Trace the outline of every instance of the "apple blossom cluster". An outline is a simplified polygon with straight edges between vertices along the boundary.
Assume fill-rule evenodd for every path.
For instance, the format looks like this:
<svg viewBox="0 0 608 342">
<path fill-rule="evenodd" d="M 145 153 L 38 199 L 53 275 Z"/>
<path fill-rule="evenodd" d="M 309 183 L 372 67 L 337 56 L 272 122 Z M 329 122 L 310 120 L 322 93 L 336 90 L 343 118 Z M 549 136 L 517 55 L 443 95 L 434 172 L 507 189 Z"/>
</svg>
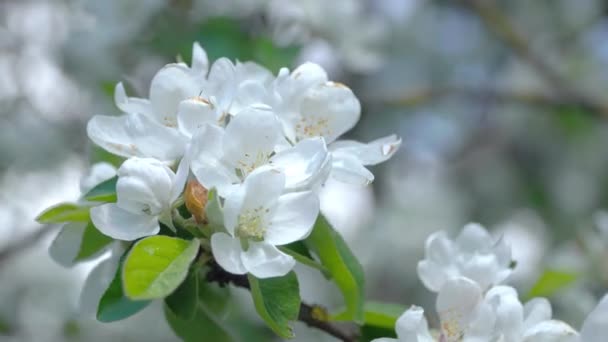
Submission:
<svg viewBox="0 0 608 342">
<path fill-rule="evenodd" d="M 425 259 L 418 263 L 418 274 L 424 285 L 431 291 L 437 293 L 436 308 L 440 321 L 438 330 L 430 330 L 422 308 L 413 306 L 400 316 L 396 323 L 397 339 L 380 338 L 373 341 L 380 342 L 397 341 L 406 342 L 457 342 L 596 342 L 605 341 L 608 334 L 608 294 L 604 297 L 584 322 L 579 332 L 564 322 L 552 319 L 552 310 L 549 301 L 544 298 L 535 298 L 522 305 L 515 288 L 502 284 L 512 271 L 510 247 L 501 239 L 494 240 L 483 227 L 477 224 L 467 224 L 456 240 L 451 240 L 442 232 L 434 234 L 427 239 L 425 250 Z"/>
<path fill-rule="evenodd" d="M 88 122 L 87 131 L 90 139 L 110 153 L 127 158 L 117 170 L 116 201 L 90 208 L 91 220 L 100 232 L 115 239 L 131 241 L 160 233 L 161 224 L 173 229 L 175 211 L 183 202 L 184 187 L 189 178 L 194 179 L 206 190 L 213 191 L 220 197 L 224 227 L 215 228 L 209 240 L 215 261 L 226 270 L 236 274 L 250 273 L 261 279 L 285 275 L 293 268 L 296 260 L 276 247 L 307 238 L 319 213 L 318 190 L 330 176 L 341 181 L 364 185 L 371 183 L 375 177 L 365 166 L 378 164 L 390 158 L 400 146 L 401 139 L 394 135 L 366 143 L 338 139 L 358 122 L 361 110 L 359 101 L 350 89 L 343 84 L 330 81 L 325 71 L 314 63 L 304 63 L 291 72 L 283 67 L 276 76 L 267 69 L 253 62 L 234 62 L 222 57 L 210 65 L 205 51 L 195 42 L 191 66 L 181 63 L 167 64 L 152 79 L 148 98 L 128 97 L 122 83 L 115 87 L 116 106 L 124 113 L 120 116 L 95 116 Z M 192 213 L 196 218 L 204 213 Z"/>
</svg>

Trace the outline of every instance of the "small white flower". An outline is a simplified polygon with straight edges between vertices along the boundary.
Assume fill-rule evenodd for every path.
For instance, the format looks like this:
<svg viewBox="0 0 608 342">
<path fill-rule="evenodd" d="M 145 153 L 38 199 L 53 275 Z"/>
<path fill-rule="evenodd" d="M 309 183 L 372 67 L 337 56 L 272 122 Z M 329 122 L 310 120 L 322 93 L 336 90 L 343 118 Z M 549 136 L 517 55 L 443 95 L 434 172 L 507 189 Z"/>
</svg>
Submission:
<svg viewBox="0 0 608 342">
<path fill-rule="evenodd" d="M 106 204 L 91 208 L 90 214 L 92 222 L 103 234 L 119 240 L 134 240 L 146 236 L 157 234 L 160 230 L 159 219 L 169 215 L 173 204 L 183 189 L 187 176 L 188 164 L 185 157 L 179 167 L 177 175 L 167 166 L 156 159 L 132 157 L 123 163 L 118 172 L 119 177 L 116 185 L 117 197 L 117 202 Z"/>
<path fill-rule="evenodd" d="M 285 177 L 282 173 L 270 168 L 260 168 L 249 174 L 243 185 L 226 197 L 224 209 L 224 222 L 227 233 L 220 232 L 213 235 L 211 239 L 212 252 L 217 263 L 227 271 L 236 274 L 250 273 L 259 278 L 278 277 L 286 274 L 295 266 L 295 260 L 290 256 L 283 253 L 275 247 L 303 239 L 309 235 L 319 212 L 319 200 L 311 191 L 283 194 L 285 183 Z"/>
<path fill-rule="evenodd" d="M 281 132 L 278 120 L 272 111 L 267 106 L 253 106 L 245 109 L 232 118 L 225 130 L 217 126 L 207 125 L 193 138 L 192 165 L 192 171 L 202 185 L 208 189 L 215 188 L 223 198 L 238 185 L 253 171 L 259 167 L 266 165 L 271 165 L 287 175 L 287 183 L 286 187 L 290 190 L 299 190 L 323 181 L 329 170 L 329 154 L 322 138 L 304 140 L 292 147 L 284 149 L 275 154 L 275 150 L 281 141 Z"/>
<path fill-rule="evenodd" d="M 98 145 L 111 153 L 121 156 L 153 157 L 162 161 L 173 161 L 182 157 L 188 140 L 177 128 L 177 118 L 179 106 L 182 101 L 196 97 L 203 88 L 208 66 L 207 55 L 197 42 L 193 47 L 193 60 L 191 68 L 182 63 L 168 64 L 159 71 L 151 81 L 149 99 L 127 97 L 124 87 L 120 82 L 116 87 L 114 96 L 117 107 L 127 115 L 119 116 L 94 116 L 87 125 L 87 132 L 90 139 Z"/>
<path fill-rule="evenodd" d="M 418 275 L 426 287 L 430 290 L 436 292 L 442 287 L 445 282 L 451 278 L 462 276 L 466 277 L 478 283 L 484 292 L 493 285 L 499 284 L 509 276 L 512 271 L 510 267 L 511 259 L 511 249 L 502 239 L 494 240 L 480 224 L 468 224 L 454 241 L 450 240 L 444 232 L 440 232 L 433 234 L 427 239 L 425 249 L 425 259 L 418 263 Z"/>
<path fill-rule="evenodd" d="M 583 323 L 580 334 L 580 342 L 605 342 L 608 335 L 608 295 L 605 295 L 600 301 L 596 308 L 592 311 Z"/>
</svg>

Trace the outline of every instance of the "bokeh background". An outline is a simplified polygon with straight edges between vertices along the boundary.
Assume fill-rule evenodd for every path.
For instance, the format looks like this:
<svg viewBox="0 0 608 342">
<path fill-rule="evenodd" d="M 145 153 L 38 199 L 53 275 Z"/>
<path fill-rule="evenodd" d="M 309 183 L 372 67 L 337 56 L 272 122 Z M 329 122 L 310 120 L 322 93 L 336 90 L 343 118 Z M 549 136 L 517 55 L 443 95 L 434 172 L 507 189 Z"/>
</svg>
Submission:
<svg viewBox="0 0 608 342">
<path fill-rule="evenodd" d="M 397 132 L 403 139 L 402 147 L 392 160 L 374 169 L 376 181 L 367 189 L 328 182 L 322 196 L 322 209 L 347 240 L 366 270 L 368 298 L 408 305 L 418 303 L 432 313 L 434 297 L 423 288 L 416 274 L 416 263 L 422 258 L 425 238 L 434 231 L 445 230 L 455 235 L 466 222 L 478 221 L 512 244 L 518 267 L 511 281 L 524 297 L 535 294 L 550 296 L 557 317 L 577 327 L 601 294 L 608 291 L 608 210 L 608 162 L 608 4 L 606 0 L 333 0 L 228 0 L 128 0 L 1 0 L 0 5 L 0 341 L 176 341 L 156 304 L 122 323 L 102 324 L 79 311 L 79 295 L 87 273 L 98 260 L 67 270 L 49 259 L 47 249 L 59 227 L 38 225 L 33 219 L 42 209 L 61 201 L 75 201 L 79 195 L 79 182 L 93 162 L 112 159 L 89 143 L 85 129 L 87 120 L 94 114 L 119 114 L 112 101 L 113 85 L 122 80 L 133 95 L 146 97 L 150 79 L 161 66 L 180 58 L 188 62 L 193 41 L 200 41 L 212 60 L 221 56 L 258 62 L 276 72 L 281 66 L 293 67 L 307 60 L 322 64 L 334 79 L 351 86 L 362 102 L 363 114 L 360 123 L 348 136 L 367 141 Z M 225 316 L 248 342 L 274 339 L 255 316 L 247 294 L 233 288 L 236 298 Z M 299 268 L 304 299 L 332 307 L 340 304 L 338 292 L 311 270 Z M 332 340 L 297 323 L 295 332 L 299 341 Z M 544 276 L 544 287 L 537 283 Z"/>
</svg>

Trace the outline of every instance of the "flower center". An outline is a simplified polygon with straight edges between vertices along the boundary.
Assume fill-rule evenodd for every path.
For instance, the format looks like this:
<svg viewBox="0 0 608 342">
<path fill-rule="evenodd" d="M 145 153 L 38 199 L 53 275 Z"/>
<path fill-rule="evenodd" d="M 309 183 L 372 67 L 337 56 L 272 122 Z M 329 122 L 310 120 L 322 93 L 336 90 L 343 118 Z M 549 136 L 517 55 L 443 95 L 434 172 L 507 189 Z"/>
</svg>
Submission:
<svg viewBox="0 0 608 342">
<path fill-rule="evenodd" d="M 312 118 L 304 117 L 297 122 L 295 126 L 297 134 L 300 138 L 312 137 L 317 136 L 328 136 L 331 132 L 329 128 L 329 120 L 326 118 Z"/>
<path fill-rule="evenodd" d="M 239 215 L 238 221 L 238 225 L 236 231 L 236 235 L 239 237 L 244 238 L 255 241 L 261 241 L 264 239 L 264 235 L 266 231 L 266 226 L 263 218 L 263 214 L 269 210 L 262 207 L 257 207 L 259 208 L 250 209 Z"/>
<path fill-rule="evenodd" d="M 269 158 L 269 155 L 261 151 L 260 151 L 254 156 L 248 153 L 245 153 L 244 158 L 238 161 L 238 169 L 243 180 L 247 175 L 255 169 L 267 163 Z"/>
</svg>

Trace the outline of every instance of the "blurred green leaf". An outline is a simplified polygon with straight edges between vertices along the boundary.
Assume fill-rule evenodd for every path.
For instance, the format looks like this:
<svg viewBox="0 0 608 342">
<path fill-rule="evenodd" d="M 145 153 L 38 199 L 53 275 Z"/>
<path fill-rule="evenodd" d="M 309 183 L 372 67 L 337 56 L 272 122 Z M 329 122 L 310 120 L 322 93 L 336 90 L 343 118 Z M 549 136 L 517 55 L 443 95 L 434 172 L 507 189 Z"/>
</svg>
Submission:
<svg viewBox="0 0 608 342">
<path fill-rule="evenodd" d="M 92 189 L 84 195 L 84 198 L 89 201 L 96 202 L 102 202 L 111 203 L 116 202 L 117 198 L 116 191 L 116 184 L 119 177 L 116 176 L 99 184 Z"/>
<path fill-rule="evenodd" d="M 561 290 L 567 287 L 576 281 L 577 277 L 577 273 L 554 270 L 546 270 L 540 277 L 528 293 L 528 298 L 541 297 L 549 297 Z"/>
<path fill-rule="evenodd" d="M 164 311 L 166 319 L 169 325 L 178 337 L 179 337 L 185 342 L 201 342 L 199 341 L 225 342 L 234 341 L 234 339 L 229 332 L 222 327 L 218 321 L 213 318 L 199 305 L 192 320 L 184 320 L 177 316 L 165 305 Z"/>
<path fill-rule="evenodd" d="M 98 146 L 93 144 L 89 144 L 90 148 L 89 159 L 90 163 L 93 164 L 101 162 L 105 162 L 110 164 L 118 168 L 123 162 L 125 158 L 110 153 Z M 110 95 L 113 99 L 113 95 L 115 84 L 111 84 L 111 93 Z"/>
<path fill-rule="evenodd" d="M 364 319 L 364 275 L 362 267 L 341 236 L 330 225 L 323 215 L 319 215 L 311 234 L 305 241 L 307 245 L 319 258 L 323 266 L 327 268 L 331 274 L 334 281 L 342 293 L 346 305 L 346 309 L 344 313 L 340 313 L 338 316 L 345 320 L 352 320 L 358 323 L 363 323 Z"/>
<path fill-rule="evenodd" d="M 121 269 L 123 265 L 121 264 L 117 270 L 115 276 L 110 285 L 101 298 L 98 306 L 97 319 L 102 322 L 112 322 L 122 320 L 135 314 L 145 308 L 152 301 L 135 301 L 127 298 L 123 291 L 122 280 L 122 273 Z"/>
<path fill-rule="evenodd" d="M 199 283 L 198 269 L 192 269 L 189 273 L 185 281 L 170 295 L 165 300 L 166 307 L 177 317 L 181 320 L 187 321 L 192 319 L 196 313 L 198 302 L 198 281 Z"/>
<path fill-rule="evenodd" d="M 77 261 L 85 260 L 97 254 L 115 240 L 101 233 L 94 225 L 90 220 L 84 230 L 84 231 L 79 251 L 75 259 Z"/>
<path fill-rule="evenodd" d="M 293 271 L 282 277 L 259 279 L 251 275 L 248 276 L 251 289 L 252 296 L 256 310 L 269 327 L 282 338 L 292 338 L 294 335 L 289 323 L 296 320 L 298 316 L 301 302 L 299 292 L 299 285 L 297 275 Z"/>
<path fill-rule="evenodd" d="M 203 281 L 199 281 L 199 287 L 198 296 L 199 302 L 206 310 L 208 312 L 212 313 L 214 316 L 219 317 L 225 316 L 228 311 L 229 311 L 231 300 L 229 287 L 221 287 L 214 283 Z"/>
<path fill-rule="evenodd" d="M 266 67 L 272 72 L 276 74 L 283 67 L 290 67 L 295 59 L 300 49 L 296 47 L 279 47 L 274 44 L 271 39 L 263 36 L 252 41 L 252 59 L 256 62 Z"/>
<path fill-rule="evenodd" d="M 47 209 L 40 214 L 36 219 L 36 221 L 42 224 L 56 223 L 73 222 L 87 222 L 89 219 L 89 208 L 81 206 L 77 204 L 71 203 L 61 203 Z"/>
<path fill-rule="evenodd" d="M 170 294 L 185 280 L 191 263 L 197 255 L 200 245 L 197 239 L 189 241 L 162 235 L 158 235 L 145 238 L 136 242 L 127 256 L 123 268 L 123 283 L 125 294 L 132 299 L 139 300 L 163 298 Z"/>
</svg>

